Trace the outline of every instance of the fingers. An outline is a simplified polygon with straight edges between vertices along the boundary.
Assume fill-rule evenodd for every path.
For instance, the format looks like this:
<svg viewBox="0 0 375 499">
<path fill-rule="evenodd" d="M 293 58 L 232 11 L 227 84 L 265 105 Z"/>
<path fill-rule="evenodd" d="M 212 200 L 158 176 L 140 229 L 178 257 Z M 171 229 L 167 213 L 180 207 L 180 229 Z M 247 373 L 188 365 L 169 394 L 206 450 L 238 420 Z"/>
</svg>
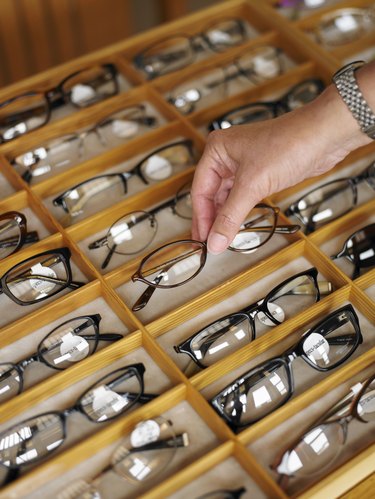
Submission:
<svg viewBox="0 0 375 499">
<path fill-rule="evenodd" d="M 240 178 L 237 178 L 224 204 L 220 210 L 213 224 L 208 236 L 208 251 L 213 254 L 218 254 L 225 250 L 230 244 L 236 235 L 240 228 L 249 211 L 253 208 L 255 201 L 249 194 L 250 186 L 245 182 L 241 182 Z"/>
<path fill-rule="evenodd" d="M 213 162 L 207 154 L 204 154 L 197 166 L 192 185 L 191 193 L 193 209 L 192 230 L 192 238 L 205 241 L 216 216 L 215 197 L 221 183 L 221 177 L 215 169 Z"/>
</svg>

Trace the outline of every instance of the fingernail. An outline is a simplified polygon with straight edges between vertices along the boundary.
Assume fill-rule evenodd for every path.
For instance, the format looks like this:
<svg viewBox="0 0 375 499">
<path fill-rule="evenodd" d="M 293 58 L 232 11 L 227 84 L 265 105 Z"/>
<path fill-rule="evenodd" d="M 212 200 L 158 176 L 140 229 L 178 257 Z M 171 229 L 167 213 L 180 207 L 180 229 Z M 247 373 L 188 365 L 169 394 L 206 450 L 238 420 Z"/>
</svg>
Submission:
<svg viewBox="0 0 375 499">
<path fill-rule="evenodd" d="M 228 246 L 228 241 L 227 237 L 221 234 L 217 233 L 211 233 L 208 238 L 207 243 L 208 251 L 212 254 L 218 254 L 225 250 Z"/>
</svg>

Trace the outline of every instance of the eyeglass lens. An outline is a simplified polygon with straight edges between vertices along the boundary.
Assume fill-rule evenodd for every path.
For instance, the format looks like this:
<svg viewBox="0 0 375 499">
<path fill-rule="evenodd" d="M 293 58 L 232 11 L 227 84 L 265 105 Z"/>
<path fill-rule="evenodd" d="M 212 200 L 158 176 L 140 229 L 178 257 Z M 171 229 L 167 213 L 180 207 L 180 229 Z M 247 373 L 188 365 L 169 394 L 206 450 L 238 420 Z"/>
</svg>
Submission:
<svg viewBox="0 0 375 499">
<path fill-rule="evenodd" d="M 21 242 L 22 233 L 20 224 L 17 218 L 11 216 L 7 219 L 0 220 L 0 259 L 5 258 L 11 254 L 20 246 Z"/>
<path fill-rule="evenodd" d="M 17 137 L 42 126 L 49 120 L 49 107 L 47 99 L 43 93 L 30 93 L 19 97 L 0 107 L 0 136 L 5 141 L 11 140 Z"/>
<path fill-rule="evenodd" d="M 283 473 L 299 477 L 307 477 L 320 472 L 331 465 L 341 451 L 347 439 L 347 431 L 348 419 L 344 418 L 338 418 L 330 422 L 326 422 L 316 426 L 306 433 L 299 442 L 292 450 L 287 452 L 282 461 Z M 375 422 L 375 380 L 373 380 L 364 391 L 358 401 L 356 409 L 360 417 L 367 422 Z"/>
<path fill-rule="evenodd" d="M 354 8 L 340 9 L 322 17 L 320 24 L 317 26 L 316 33 L 319 41 L 329 46 L 337 46 L 349 43 L 361 38 L 364 34 L 373 30 L 375 23 L 375 9 L 373 7 L 368 9 Z"/>
<path fill-rule="evenodd" d="M 5 279 L 5 285 L 9 293 L 19 301 L 26 304 L 38 301 L 56 293 L 68 285 L 69 281 L 69 273 L 66 260 L 59 253 L 54 254 L 52 253 L 47 255 L 38 255 L 34 258 L 28 260 L 17 265 L 7 272 Z"/>
</svg>

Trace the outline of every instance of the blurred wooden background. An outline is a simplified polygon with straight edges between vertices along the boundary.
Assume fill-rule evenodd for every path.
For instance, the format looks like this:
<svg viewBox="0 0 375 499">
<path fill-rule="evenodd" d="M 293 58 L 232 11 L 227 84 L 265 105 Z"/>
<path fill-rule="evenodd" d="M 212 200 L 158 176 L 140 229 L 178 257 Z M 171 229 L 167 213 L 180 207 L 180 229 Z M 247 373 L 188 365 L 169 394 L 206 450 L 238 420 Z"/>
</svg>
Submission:
<svg viewBox="0 0 375 499">
<path fill-rule="evenodd" d="M 206 7 L 223 0 L 0 0 L 0 86 L 6 85 L 65 61 L 123 39 L 134 34 L 201 8 Z"/>
</svg>

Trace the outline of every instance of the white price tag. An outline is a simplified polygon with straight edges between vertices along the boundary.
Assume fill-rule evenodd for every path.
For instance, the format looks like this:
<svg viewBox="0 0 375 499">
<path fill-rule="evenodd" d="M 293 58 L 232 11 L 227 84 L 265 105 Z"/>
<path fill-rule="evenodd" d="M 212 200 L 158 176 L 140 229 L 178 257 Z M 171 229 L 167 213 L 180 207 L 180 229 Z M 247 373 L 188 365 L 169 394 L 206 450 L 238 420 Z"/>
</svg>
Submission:
<svg viewBox="0 0 375 499">
<path fill-rule="evenodd" d="M 267 78 L 271 78 L 277 75 L 279 71 L 279 67 L 275 59 L 268 59 L 262 56 L 258 56 L 253 59 L 253 64 L 255 72 L 260 76 Z"/>
<path fill-rule="evenodd" d="M 281 323 L 285 320 L 285 313 L 281 307 L 277 304 L 271 303 L 272 302 L 268 303 L 268 308 L 274 318 Z M 269 326 L 276 326 L 276 324 L 271 321 L 262 311 L 258 311 L 257 317 L 262 324 Z"/>
<path fill-rule="evenodd" d="M 60 353 L 62 355 L 54 360 L 54 364 L 57 365 L 64 361 L 75 362 L 80 361 L 88 355 L 89 349 L 89 344 L 87 340 L 77 335 L 75 335 L 70 332 L 66 334 L 61 338 Z"/>
<path fill-rule="evenodd" d="M 217 30 L 212 30 L 209 32 L 209 36 L 210 40 L 213 44 L 230 43 L 232 39 L 230 34 L 226 33 L 225 31 Z"/>
<path fill-rule="evenodd" d="M 96 96 L 95 90 L 91 87 L 88 85 L 80 84 L 76 84 L 78 85 L 74 85 L 71 91 L 71 101 L 76 104 L 81 104 L 85 102 L 86 101 L 90 100 Z"/>
<path fill-rule="evenodd" d="M 162 180 L 167 178 L 171 176 L 172 172 L 172 166 L 170 162 L 165 158 L 157 155 L 152 155 L 147 161 L 145 167 L 145 171 L 146 175 L 152 179 L 157 180 Z"/>
<path fill-rule="evenodd" d="M 328 355 L 330 350 L 329 344 L 325 337 L 317 333 L 311 333 L 306 339 L 303 344 L 303 349 L 305 353 L 311 361 L 323 360 L 326 364 L 329 363 L 329 359 Z"/>
<path fill-rule="evenodd" d="M 325 3 L 326 0 L 304 0 L 305 5 L 310 8 L 315 8 L 321 6 Z"/>
<path fill-rule="evenodd" d="M 358 24 L 354 16 L 350 15 L 351 14 L 347 14 L 339 17 L 334 20 L 335 25 L 340 31 L 345 33 L 348 32 L 358 29 Z"/>
<path fill-rule="evenodd" d="M 160 429 L 159 425 L 156 421 L 152 420 L 147 420 L 138 424 L 132 432 L 130 436 L 130 442 L 133 447 L 140 447 L 149 443 L 157 441 L 160 435 Z"/>
<path fill-rule="evenodd" d="M 110 229 L 111 236 L 115 244 L 118 245 L 126 241 L 133 239 L 133 235 L 127 224 L 124 222 L 120 223 L 122 224 L 118 224 L 115 226 Z"/>
<path fill-rule="evenodd" d="M 92 395 L 93 396 L 92 407 L 94 412 L 99 415 L 101 420 L 105 420 L 109 417 L 113 416 L 114 413 L 118 413 L 126 406 L 128 402 L 126 398 L 108 388 L 107 386 L 101 386 L 94 389 Z"/>
<path fill-rule="evenodd" d="M 139 129 L 139 125 L 135 122 L 127 120 L 114 119 L 111 124 L 111 130 L 115 136 L 122 138 L 129 138 L 134 136 L 138 133 Z"/>
<path fill-rule="evenodd" d="M 53 290 L 56 285 L 55 283 L 45 280 L 41 278 L 34 279 L 30 279 L 29 282 L 31 287 L 36 291 L 40 293 L 46 294 Z M 52 269 L 48 267 L 43 266 L 39 263 L 31 267 L 30 271 L 32 275 L 44 276 L 57 279 L 56 273 Z"/>
<path fill-rule="evenodd" d="M 372 418 L 375 412 L 375 390 L 371 390 L 367 392 L 360 398 L 358 405 L 358 407 L 359 415 L 365 418 L 366 420 L 366 415 L 372 415 Z"/>
<path fill-rule="evenodd" d="M 254 249 L 250 249 L 255 246 L 259 246 L 260 242 L 259 236 L 257 233 L 244 231 L 237 234 L 232 242 L 230 246 L 237 249 L 250 248 L 246 251 L 242 252 L 248 254 L 257 250 L 258 248 Z"/>
</svg>

